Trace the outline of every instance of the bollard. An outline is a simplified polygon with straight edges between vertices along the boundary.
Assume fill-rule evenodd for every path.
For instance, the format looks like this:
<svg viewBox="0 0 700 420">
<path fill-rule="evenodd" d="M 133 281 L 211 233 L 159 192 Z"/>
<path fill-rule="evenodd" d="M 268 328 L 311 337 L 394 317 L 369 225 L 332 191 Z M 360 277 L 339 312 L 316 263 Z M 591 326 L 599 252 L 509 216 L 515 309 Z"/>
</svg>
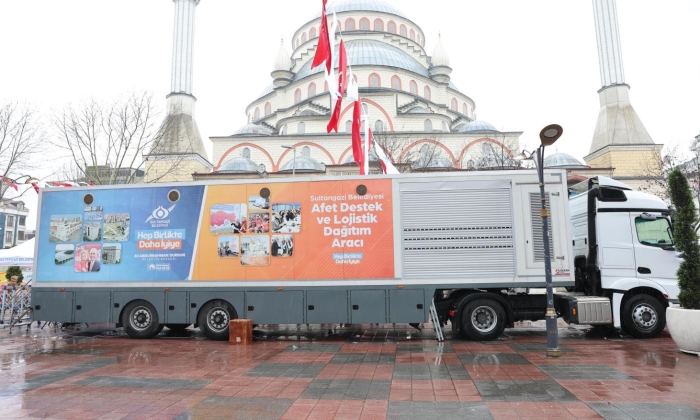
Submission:
<svg viewBox="0 0 700 420">
<path fill-rule="evenodd" d="M 233 345 L 247 345 L 252 344 L 252 319 L 236 319 L 230 321 L 229 328 L 229 343 Z"/>
</svg>

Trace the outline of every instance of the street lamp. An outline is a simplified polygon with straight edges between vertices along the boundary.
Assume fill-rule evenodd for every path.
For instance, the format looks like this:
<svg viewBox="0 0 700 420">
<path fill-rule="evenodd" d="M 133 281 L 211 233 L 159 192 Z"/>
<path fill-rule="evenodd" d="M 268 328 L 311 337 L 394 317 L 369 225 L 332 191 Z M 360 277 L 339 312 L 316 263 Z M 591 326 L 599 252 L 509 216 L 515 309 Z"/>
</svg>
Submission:
<svg viewBox="0 0 700 420">
<path fill-rule="evenodd" d="M 296 147 L 294 146 L 286 145 L 282 145 L 281 147 L 286 149 L 290 149 L 293 150 L 293 179 L 295 176 L 296 158 Z"/>
<path fill-rule="evenodd" d="M 540 132 L 541 145 L 538 149 L 528 154 L 524 151 L 515 159 L 520 161 L 527 160 L 536 160 L 536 163 L 539 182 L 541 203 L 542 232 L 544 251 L 546 284 L 547 302 L 547 306 L 545 316 L 546 324 L 547 344 L 546 357 L 560 357 L 561 353 L 558 347 L 558 335 L 557 318 L 553 301 L 553 290 L 548 225 L 549 212 L 546 206 L 544 175 L 544 150 L 546 146 L 550 146 L 556 142 L 563 134 L 563 130 L 561 126 L 554 124 L 546 127 Z"/>
</svg>

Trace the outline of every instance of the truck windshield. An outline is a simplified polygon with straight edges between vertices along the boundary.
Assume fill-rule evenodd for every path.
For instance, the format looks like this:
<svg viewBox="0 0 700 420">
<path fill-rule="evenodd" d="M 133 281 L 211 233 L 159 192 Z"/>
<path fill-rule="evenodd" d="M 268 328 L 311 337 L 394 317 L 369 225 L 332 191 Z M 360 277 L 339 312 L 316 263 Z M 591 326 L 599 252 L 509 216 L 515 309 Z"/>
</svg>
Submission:
<svg viewBox="0 0 700 420">
<path fill-rule="evenodd" d="M 654 246 L 664 248 L 672 247 L 674 245 L 671 226 L 667 218 L 658 218 L 654 220 L 646 220 L 640 217 L 635 219 L 636 228 L 638 239 L 642 245 Z"/>
</svg>

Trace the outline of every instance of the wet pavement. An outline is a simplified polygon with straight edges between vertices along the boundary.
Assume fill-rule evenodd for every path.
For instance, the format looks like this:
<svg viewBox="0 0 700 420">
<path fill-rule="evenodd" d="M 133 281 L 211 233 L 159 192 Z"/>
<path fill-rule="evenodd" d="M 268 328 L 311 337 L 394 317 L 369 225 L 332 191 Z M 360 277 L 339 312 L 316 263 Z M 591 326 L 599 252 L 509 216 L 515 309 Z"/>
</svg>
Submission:
<svg viewBox="0 0 700 420">
<path fill-rule="evenodd" d="M 653 340 L 635 340 L 610 331 L 560 325 L 561 359 L 545 358 L 546 337 L 543 323 L 529 323 L 509 330 L 496 342 L 465 341 L 448 331 L 445 343 L 435 342 L 433 330 L 389 325 L 260 327 L 251 346 L 236 346 L 207 340 L 194 328 L 178 335 L 166 329 L 154 340 L 131 340 L 119 329 L 106 325 L 57 330 L 50 326 L 0 330 L 0 418 L 121 419 L 342 419 L 531 419 L 554 418 L 665 419 L 700 419 L 700 358 L 680 353 L 668 334 Z"/>
</svg>

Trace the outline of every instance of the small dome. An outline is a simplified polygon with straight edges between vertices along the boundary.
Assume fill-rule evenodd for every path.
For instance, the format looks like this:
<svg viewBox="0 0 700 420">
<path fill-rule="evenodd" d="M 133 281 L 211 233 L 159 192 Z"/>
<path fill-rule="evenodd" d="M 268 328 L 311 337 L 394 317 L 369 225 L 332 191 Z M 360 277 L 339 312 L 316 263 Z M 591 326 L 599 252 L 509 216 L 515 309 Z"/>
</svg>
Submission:
<svg viewBox="0 0 700 420">
<path fill-rule="evenodd" d="M 303 172 L 314 172 L 318 171 L 321 172 L 325 171 L 325 165 L 321 163 L 310 157 L 302 156 L 297 156 L 296 159 L 293 159 L 287 162 L 281 167 L 280 172 L 288 171 Z"/>
<path fill-rule="evenodd" d="M 291 67 L 291 58 L 284 46 L 283 40 L 275 58 L 274 63 L 274 71 L 289 71 Z"/>
<path fill-rule="evenodd" d="M 568 154 L 564 153 L 556 153 L 545 158 L 544 162 L 544 166 L 548 168 L 588 168 L 588 167 L 572 156 Z"/>
<path fill-rule="evenodd" d="M 267 136 L 271 135 L 271 131 L 264 127 L 253 123 L 249 123 L 237 130 L 234 136 Z"/>
<path fill-rule="evenodd" d="M 465 133 L 486 133 L 499 132 L 492 125 L 484 121 L 477 121 L 475 120 L 460 128 L 458 132 Z"/>
<path fill-rule="evenodd" d="M 253 161 L 245 157 L 239 156 L 231 159 L 225 162 L 216 172 L 219 173 L 223 172 L 236 173 L 244 173 L 259 172 L 259 166 Z"/>
<path fill-rule="evenodd" d="M 450 63 L 450 58 L 441 40 L 441 35 L 439 35 L 437 44 L 435 48 L 431 57 L 431 62 L 433 66 L 445 66 L 449 67 Z"/>
</svg>

